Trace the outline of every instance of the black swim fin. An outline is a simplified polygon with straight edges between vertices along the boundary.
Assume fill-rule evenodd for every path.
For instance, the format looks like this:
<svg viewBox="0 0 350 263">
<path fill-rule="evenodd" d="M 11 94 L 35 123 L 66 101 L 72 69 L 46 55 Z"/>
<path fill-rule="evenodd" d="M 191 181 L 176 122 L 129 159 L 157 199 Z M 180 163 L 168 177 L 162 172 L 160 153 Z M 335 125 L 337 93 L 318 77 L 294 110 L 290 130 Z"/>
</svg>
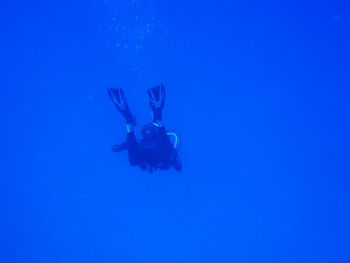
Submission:
<svg viewBox="0 0 350 263">
<path fill-rule="evenodd" d="M 113 88 L 109 87 L 107 90 L 109 96 L 112 101 L 117 108 L 121 113 L 127 109 L 128 107 L 124 93 L 122 89 L 117 88 Z"/>
<path fill-rule="evenodd" d="M 118 88 L 113 88 L 109 87 L 107 90 L 109 96 L 112 101 L 117 108 L 119 112 L 123 115 L 126 120 L 127 123 L 135 123 L 136 121 L 133 115 L 132 115 L 125 97 L 124 92 L 122 89 Z"/>
<path fill-rule="evenodd" d="M 148 96 L 150 105 L 153 111 L 156 110 L 162 110 L 164 106 L 165 98 L 165 89 L 163 84 L 161 84 L 153 88 L 149 88 L 147 91 Z"/>
</svg>

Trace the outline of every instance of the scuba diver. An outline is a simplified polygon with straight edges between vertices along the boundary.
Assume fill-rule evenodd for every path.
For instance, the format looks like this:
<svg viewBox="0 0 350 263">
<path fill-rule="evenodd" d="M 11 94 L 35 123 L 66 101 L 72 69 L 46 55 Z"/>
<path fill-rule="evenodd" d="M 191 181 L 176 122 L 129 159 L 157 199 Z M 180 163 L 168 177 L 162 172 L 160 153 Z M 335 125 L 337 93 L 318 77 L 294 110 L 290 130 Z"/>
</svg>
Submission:
<svg viewBox="0 0 350 263">
<path fill-rule="evenodd" d="M 178 139 L 176 133 L 168 133 L 165 128 L 162 121 L 162 110 L 164 106 L 165 98 L 165 89 L 163 83 L 153 88 L 149 88 L 147 91 L 149 102 L 153 115 L 153 122 L 145 125 L 141 132 L 143 137 L 141 141 L 137 141 L 133 128 L 136 124 L 136 120 L 134 116 L 131 112 L 122 89 L 109 87 L 107 91 L 110 98 L 118 110 L 126 120 L 127 141 L 121 144 L 117 144 L 112 147 L 112 152 L 120 152 L 124 150 L 128 150 L 129 161 L 132 166 L 139 166 L 143 170 L 147 170 L 152 173 L 154 169 L 169 170 L 172 166 L 176 171 L 181 171 L 182 165 L 177 153 Z M 171 135 L 175 137 L 175 143 L 173 144 L 170 139 Z"/>
</svg>

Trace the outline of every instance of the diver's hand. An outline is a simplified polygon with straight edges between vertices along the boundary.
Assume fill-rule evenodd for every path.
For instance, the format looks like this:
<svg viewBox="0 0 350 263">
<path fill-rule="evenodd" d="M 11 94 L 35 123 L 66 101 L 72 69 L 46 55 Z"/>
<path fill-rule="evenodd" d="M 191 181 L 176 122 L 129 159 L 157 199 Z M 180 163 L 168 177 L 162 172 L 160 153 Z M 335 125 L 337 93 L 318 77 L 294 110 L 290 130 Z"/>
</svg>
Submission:
<svg viewBox="0 0 350 263">
<path fill-rule="evenodd" d="M 118 144 L 116 144 L 112 146 L 111 151 L 114 152 L 120 152 L 120 148 Z"/>
<path fill-rule="evenodd" d="M 124 144 L 117 144 L 113 145 L 111 149 L 113 153 L 114 152 L 120 152 L 126 149 L 127 147 L 126 143 L 122 143 Z"/>
</svg>

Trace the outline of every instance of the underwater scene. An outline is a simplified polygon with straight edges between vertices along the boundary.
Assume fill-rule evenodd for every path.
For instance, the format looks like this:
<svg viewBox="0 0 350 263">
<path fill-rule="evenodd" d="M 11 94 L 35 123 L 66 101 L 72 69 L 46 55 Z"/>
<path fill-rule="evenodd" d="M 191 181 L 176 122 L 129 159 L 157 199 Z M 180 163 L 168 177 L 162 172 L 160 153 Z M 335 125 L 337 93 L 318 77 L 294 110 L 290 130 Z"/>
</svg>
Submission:
<svg viewBox="0 0 350 263">
<path fill-rule="evenodd" d="M 243 1 L 77 0 L 2 0 L 0 10 L 1 46 L 1 87 L 0 106 L 2 114 L 1 136 L 0 209 L 0 263 L 37 263 L 102 262 L 139 263 L 232 262 L 241 263 L 350 262 L 350 30 L 350 2 L 337 0 L 331 1 Z"/>
</svg>

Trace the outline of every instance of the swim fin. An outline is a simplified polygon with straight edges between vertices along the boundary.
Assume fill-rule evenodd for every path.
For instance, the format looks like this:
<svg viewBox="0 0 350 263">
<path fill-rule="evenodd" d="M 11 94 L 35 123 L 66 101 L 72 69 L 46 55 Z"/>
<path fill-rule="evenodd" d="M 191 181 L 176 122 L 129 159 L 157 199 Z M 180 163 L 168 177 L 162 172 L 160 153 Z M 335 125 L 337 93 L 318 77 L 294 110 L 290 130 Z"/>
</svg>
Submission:
<svg viewBox="0 0 350 263">
<path fill-rule="evenodd" d="M 107 90 L 109 96 L 112 101 L 116 107 L 117 107 L 118 111 L 122 112 L 126 110 L 128 106 L 126 100 L 124 93 L 122 89 L 114 88 L 109 87 Z"/>
<path fill-rule="evenodd" d="M 161 84 L 153 88 L 149 88 L 147 91 L 148 96 L 150 105 L 153 111 L 158 110 L 162 110 L 163 106 L 164 108 L 165 96 L 165 89 L 163 84 Z"/>
<path fill-rule="evenodd" d="M 135 123 L 136 120 L 135 119 L 133 115 L 132 115 L 125 97 L 124 92 L 122 89 L 118 88 L 113 88 L 109 87 L 107 90 L 109 96 L 112 101 L 117 108 L 119 112 L 123 115 L 126 120 L 126 121 L 128 124 Z"/>
</svg>

